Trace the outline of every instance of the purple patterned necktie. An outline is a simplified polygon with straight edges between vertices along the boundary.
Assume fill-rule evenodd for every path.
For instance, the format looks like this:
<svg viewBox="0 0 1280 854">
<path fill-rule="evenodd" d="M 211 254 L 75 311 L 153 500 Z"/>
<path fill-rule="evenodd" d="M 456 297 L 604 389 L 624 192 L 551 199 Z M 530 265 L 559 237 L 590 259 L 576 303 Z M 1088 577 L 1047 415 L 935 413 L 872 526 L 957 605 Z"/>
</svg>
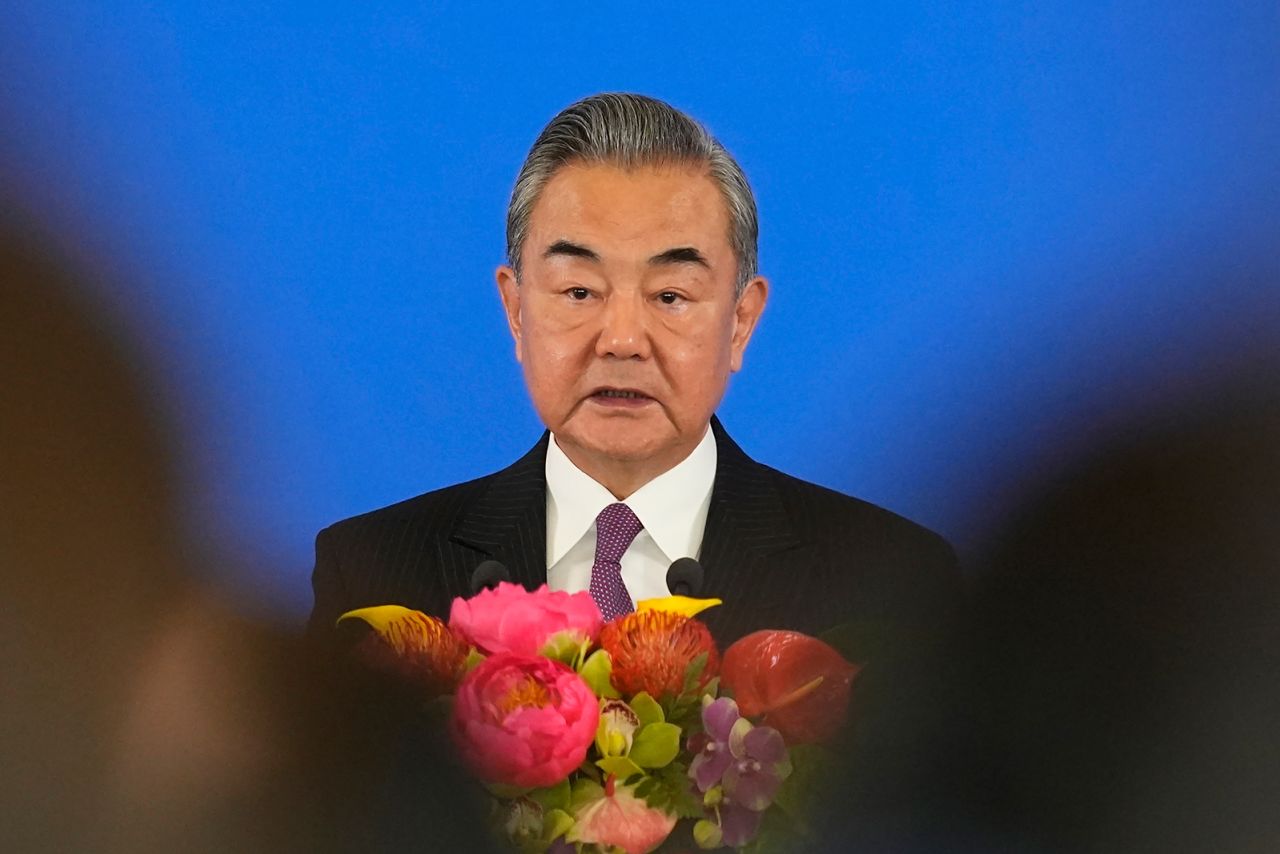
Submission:
<svg viewBox="0 0 1280 854">
<path fill-rule="evenodd" d="M 634 606 L 621 575 L 621 557 L 644 526 L 627 504 L 615 503 L 606 507 L 596 518 L 597 542 L 589 589 L 606 622 L 634 611 Z"/>
</svg>

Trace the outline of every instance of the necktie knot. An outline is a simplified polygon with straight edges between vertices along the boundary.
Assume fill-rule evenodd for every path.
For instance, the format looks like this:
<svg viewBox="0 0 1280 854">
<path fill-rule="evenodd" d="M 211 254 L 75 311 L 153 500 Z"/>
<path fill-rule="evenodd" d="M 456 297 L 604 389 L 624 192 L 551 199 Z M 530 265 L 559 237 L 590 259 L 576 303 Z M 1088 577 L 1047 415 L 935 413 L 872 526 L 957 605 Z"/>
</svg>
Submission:
<svg viewBox="0 0 1280 854">
<path fill-rule="evenodd" d="M 639 519 L 625 503 L 615 503 L 604 508 L 596 518 L 597 532 L 597 544 L 596 559 L 613 563 L 617 563 L 643 527 Z"/>
</svg>

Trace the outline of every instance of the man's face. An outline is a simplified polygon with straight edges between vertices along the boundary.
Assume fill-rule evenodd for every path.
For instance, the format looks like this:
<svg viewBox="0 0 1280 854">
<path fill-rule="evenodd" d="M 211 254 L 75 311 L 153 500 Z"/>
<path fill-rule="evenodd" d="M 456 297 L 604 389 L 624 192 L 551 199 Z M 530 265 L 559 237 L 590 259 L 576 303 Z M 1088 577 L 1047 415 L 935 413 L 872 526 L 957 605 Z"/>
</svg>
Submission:
<svg viewBox="0 0 1280 854">
<path fill-rule="evenodd" d="M 683 166 L 623 170 L 612 166 L 571 164 L 561 168 L 545 186 L 531 214 L 519 284 L 509 266 L 500 268 L 496 276 L 534 407 L 571 459 L 590 474 L 631 467 L 655 476 L 680 462 L 698 443 L 725 390 L 730 373 L 739 369 L 744 351 L 767 297 L 766 281 L 753 278 L 739 299 L 735 296 L 736 260 L 730 245 L 728 212 L 720 192 L 704 170 Z"/>
</svg>

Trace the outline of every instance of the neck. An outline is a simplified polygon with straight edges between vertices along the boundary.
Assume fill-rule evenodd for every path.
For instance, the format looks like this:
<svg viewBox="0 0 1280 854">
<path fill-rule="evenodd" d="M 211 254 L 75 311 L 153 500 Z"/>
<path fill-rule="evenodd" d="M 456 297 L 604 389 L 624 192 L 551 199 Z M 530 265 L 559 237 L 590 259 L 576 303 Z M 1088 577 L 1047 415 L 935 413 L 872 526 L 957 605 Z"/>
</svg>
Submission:
<svg viewBox="0 0 1280 854">
<path fill-rule="evenodd" d="M 607 457 L 593 453 L 557 437 L 553 440 L 575 466 L 605 488 L 619 501 L 625 500 L 646 484 L 683 462 L 698 445 L 675 449 L 666 455 L 632 460 Z"/>
</svg>

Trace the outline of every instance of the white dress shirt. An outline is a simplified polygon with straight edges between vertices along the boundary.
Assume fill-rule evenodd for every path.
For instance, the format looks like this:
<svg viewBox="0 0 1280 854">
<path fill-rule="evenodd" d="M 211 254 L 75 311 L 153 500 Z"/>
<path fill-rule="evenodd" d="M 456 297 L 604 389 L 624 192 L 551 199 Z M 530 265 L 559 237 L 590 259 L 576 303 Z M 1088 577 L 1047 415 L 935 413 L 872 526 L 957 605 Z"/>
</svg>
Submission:
<svg viewBox="0 0 1280 854">
<path fill-rule="evenodd" d="M 652 480 L 623 501 L 634 512 L 644 526 L 621 558 L 621 574 L 633 601 L 667 596 L 666 573 L 671 563 L 681 557 L 697 557 L 701 546 L 716 468 L 718 449 L 709 426 L 703 438 L 686 459 Z M 554 434 L 548 446 L 545 467 L 547 490 L 547 577 L 549 589 L 576 592 L 588 590 L 596 545 L 596 516 L 607 506 L 618 500 L 604 487 L 574 465 L 557 445 Z"/>
</svg>

